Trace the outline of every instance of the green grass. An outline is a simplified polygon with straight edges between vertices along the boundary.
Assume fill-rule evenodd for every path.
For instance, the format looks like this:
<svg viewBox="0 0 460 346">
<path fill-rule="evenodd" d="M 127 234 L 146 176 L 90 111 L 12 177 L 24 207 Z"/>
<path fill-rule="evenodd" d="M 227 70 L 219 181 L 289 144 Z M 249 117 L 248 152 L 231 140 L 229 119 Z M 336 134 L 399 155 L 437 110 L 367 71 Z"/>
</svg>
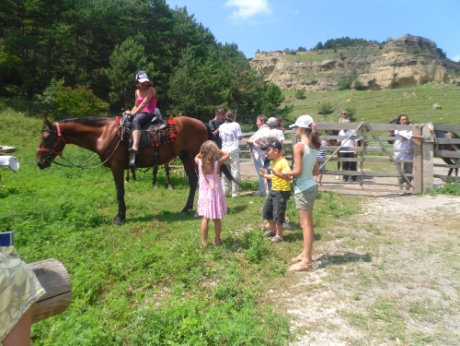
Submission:
<svg viewBox="0 0 460 346">
<path fill-rule="evenodd" d="M 14 231 L 16 248 L 26 263 L 56 257 L 68 270 L 73 286 L 72 304 L 66 312 L 35 324 L 33 330 L 33 345 L 180 345 L 283 345 L 293 338 L 289 330 L 289 317 L 276 309 L 274 303 L 266 295 L 276 281 L 286 286 L 291 281 L 286 279 L 289 258 L 298 254 L 303 244 L 293 200 L 289 204 L 288 216 L 295 228 L 286 233 L 286 242 L 275 245 L 263 238 L 261 211 L 264 199 L 252 195 L 228 200 L 229 214 L 223 221 L 223 246 L 199 249 L 201 220 L 192 216 L 182 217 L 178 215 L 185 203 L 188 185 L 179 172 L 172 175 L 175 190 L 171 192 L 163 187 L 164 171 L 159 172 L 159 188 L 151 190 L 151 171 L 138 170 L 138 180 L 126 184 L 127 223 L 117 228 L 111 224 L 117 210 L 114 186 L 110 171 L 104 168 L 90 169 L 67 168 L 54 165 L 42 171 L 36 166 L 35 155 L 41 133 L 42 121 L 17 112 L 2 103 L 0 109 L 1 144 L 14 146 L 21 165 L 18 173 L 3 169 L 0 187 L 0 231 Z M 347 217 L 358 211 L 359 198 L 352 198 L 353 206 L 346 204 L 351 200 L 334 194 L 320 194 L 316 207 L 315 218 L 317 242 L 326 239 L 326 230 L 337 217 Z M 63 153 L 71 162 L 79 163 L 91 156 L 90 152 L 68 145 Z M 254 190 L 258 182 L 245 181 L 242 185 L 243 191 Z M 211 224 L 210 237 L 214 234 Z"/>
<path fill-rule="evenodd" d="M 111 223 L 117 209 L 114 186 L 110 171 L 104 168 L 92 169 L 73 169 L 55 166 L 41 172 L 35 164 L 35 151 L 38 145 L 42 123 L 33 113 L 33 105 L 0 99 L 0 145 L 16 146 L 21 166 L 19 172 L 3 170 L 0 185 L 0 231 L 15 231 L 17 250 L 27 263 L 54 257 L 62 262 L 69 272 L 73 286 L 73 299 L 70 307 L 66 312 L 35 324 L 33 330 L 33 345 L 177 345 L 182 344 L 205 345 L 283 345 L 292 340 L 288 315 L 266 293 L 275 287 L 281 291 L 293 283 L 294 278 L 286 273 L 290 257 L 298 254 L 303 244 L 293 200 L 289 202 L 287 214 L 294 229 L 286 232 L 286 241 L 275 246 L 262 238 L 261 215 L 263 199 L 250 196 L 228 200 L 229 214 L 223 221 L 223 247 L 199 250 L 200 220 L 192 216 L 180 217 L 179 213 L 185 203 L 187 184 L 180 173 L 172 174 L 172 180 L 175 190 L 171 192 L 163 188 L 164 170 L 159 171 L 159 189 L 151 190 L 151 171 L 138 170 L 138 180 L 126 184 L 127 224 L 115 228 Z M 350 91 L 310 94 L 302 101 L 296 100 L 292 120 L 302 113 L 311 113 L 317 121 L 336 121 L 341 108 L 355 107 L 357 121 L 363 119 L 372 123 L 387 122 L 405 110 L 413 122 L 459 123 L 460 88 L 443 84 L 429 84 L 423 87 L 373 92 L 354 92 Z M 345 231 L 356 213 L 360 213 L 363 198 L 329 193 L 319 193 L 314 212 L 315 247 L 333 240 L 354 246 L 361 243 L 366 254 L 358 257 L 337 255 L 330 256 L 329 261 L 340 265 L 327 267 L 329 275 L 323 280 L 339 280 L 352 269 L 342 269 L 347 262 L 368 261 L 373 255 L 373 246 L 364 244 L 359 235 Z M 365 311 L 342 311 L 350 324 L 363 322 L 362 331 L 376 338 L 422 345 L 431 343 L 433 336 L 418 332 L 412 335 L 405 331 L 394 301 L 383 298 L 370 304 Z M 386 266 L 382 263 L 373 264 L 374 273 L 357 273 L 357 283 L 350 282 L 350 288 L 357 287 L 350 297 L 356 302 L 366 297 L 359 291 L 375 283 L 383 287 L 385 280 L 379 277 Z M 88 158 L 92 153 L 69 145 L 63 153 L 73 162 L 78 163 Z M 330 101 L 337 114 L 320 117 L 315 113 L 316 104 Z M 381 242 L 386 230 L 369 223 L 361 230 Z M 415 304 L 408 311 L 415 316 L 422 315 L 427 307 Z M 257 181 L 243 181 L 242 191 L 257 190 Z M 459 192 L 458 184 L 446 184 L 445 193 Z M 307 291 L 321 290 L 324 284 L 312 284 Z M 431 107 L 434 102 L 440 102 L 444 109 L 434 111 Z M 416 97 L 404 96 L 413 92 L 417 93 Z"/>
</svg>

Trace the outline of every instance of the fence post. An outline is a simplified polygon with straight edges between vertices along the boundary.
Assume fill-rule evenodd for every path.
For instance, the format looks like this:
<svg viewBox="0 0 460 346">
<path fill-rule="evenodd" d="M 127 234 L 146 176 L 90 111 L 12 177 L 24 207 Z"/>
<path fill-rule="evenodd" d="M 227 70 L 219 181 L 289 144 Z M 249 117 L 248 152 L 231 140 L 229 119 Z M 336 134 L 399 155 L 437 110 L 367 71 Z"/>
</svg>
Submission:
<svg viewBox="0 0 460 346">
<path fill-rule="evenodd" d="M 422 148 L 423 168 L 423 193 L 428 189 L 433 187 L 434 179 L 433 181 L 434 169 L 434 151 L 435 139 L 432 124 L 423 124 L 421 128 L 421 133 L 425 139 L 421 144 Z M 432 126 L 430 130 L 430 125 Z"/>
<path fill-rule="evenodd" d="M 415 194 L 419 194 L 424 191 L 424 187 L 423 156 L 422 147 L 421 143 L 417 140 L 418 141 L 413 141 L 413 174 L 414 178 L 413 182 L 414 192 Z M 421 135 L 421 125 L 417 124 L 413 126 L 413 131 L 412 131 L 414 135 Z"/>
</svg>

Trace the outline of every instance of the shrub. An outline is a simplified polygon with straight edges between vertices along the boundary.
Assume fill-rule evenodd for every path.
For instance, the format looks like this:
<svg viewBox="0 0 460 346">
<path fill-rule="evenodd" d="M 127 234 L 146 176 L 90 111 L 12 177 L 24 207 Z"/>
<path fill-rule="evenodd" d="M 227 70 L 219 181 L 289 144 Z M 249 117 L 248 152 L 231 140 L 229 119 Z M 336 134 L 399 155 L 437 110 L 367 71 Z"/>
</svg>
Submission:
<svg viewBox="0 0 460 346">
<path fill-rule="evenodd" d="M 344 90 L 351 89 L 354 79 L 355 81 L 355 76 L 345 77 L 347 78 L 340 80 L 337 84 L 338 90 Z"/>
<path fill-rule="evenodd" d="M 333 112 L 333 106 L 328 102 L 327 102 L 320 104 L 318 107 L 318 113 L 321 114 L 329 114 Z"/>
<path fill-rule="evenodd" d="M 302 90 L 297 90 L 295 94 L 295 97 L 298 99 L 304 99 L 306 98 L 305 94 L 306 94 L 305 90 L 301 89 Z"/>
<path fill-rule="evenodd" d="M 64 87 L 64 80 L 57 81 L 53 80 L 48 88 L 42 94 L 37 96 L 38 102 L 43 109 L 52 113 L 52 118 L 59 120 L 70 117 L 85 117 L 97 115 L 106 115 L 109 109 L 109 104 L 95 96 L 89 87 L 78 86 L 77 88 Z"/>
</svg>

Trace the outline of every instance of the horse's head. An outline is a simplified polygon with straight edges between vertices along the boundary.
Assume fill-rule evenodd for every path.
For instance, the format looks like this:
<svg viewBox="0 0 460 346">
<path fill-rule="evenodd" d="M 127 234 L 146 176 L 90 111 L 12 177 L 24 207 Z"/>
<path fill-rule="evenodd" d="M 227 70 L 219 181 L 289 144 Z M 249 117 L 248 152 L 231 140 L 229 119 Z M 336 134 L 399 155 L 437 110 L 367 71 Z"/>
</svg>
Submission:
<svg viewBox="0 0 460 346">
<path fill-rule="evenodd" d="M 40 144 L 37 150 L 37 154 L 36 158 L 37 164 L 40 169 L 44 169 L 50 166 L 52 162 L 56 156 L 61 155 L 63 149 L 66 143 L 64 139 L 61 134 L 59 123 L 52 124 L 47 118 L 44 118 L 44 125 L 42 129 L 42 134 Z"/>
</svg>

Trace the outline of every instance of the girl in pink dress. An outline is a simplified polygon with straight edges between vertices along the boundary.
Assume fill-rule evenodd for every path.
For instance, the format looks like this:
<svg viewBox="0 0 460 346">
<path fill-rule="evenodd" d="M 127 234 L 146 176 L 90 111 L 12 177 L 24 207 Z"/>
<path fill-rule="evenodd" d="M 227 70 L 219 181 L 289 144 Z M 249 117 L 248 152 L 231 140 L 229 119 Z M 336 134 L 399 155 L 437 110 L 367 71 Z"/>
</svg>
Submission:
<svg viewBox="0 0 460 346">
<path fill-rule="evenodd" d="M 217 246 L 221 246 L 221 220 L 227 213 L 227 207 L 219 174 L 221 165 L 229 158 L 229 153 L 220 150 L 214 141 L 208 140 L 202 144 L 199 154 L 195 157 L 195 161 L 198 167 L 199 173 L 199 194 L 197 210 L 199 216 L 202 216 L 201 229 L 201 248 L 205 247 L 207 243 L 208 231 L 208 224 L 210 219 L 214 220 L 215 236 L 213 244 Z"/>
</svg>

